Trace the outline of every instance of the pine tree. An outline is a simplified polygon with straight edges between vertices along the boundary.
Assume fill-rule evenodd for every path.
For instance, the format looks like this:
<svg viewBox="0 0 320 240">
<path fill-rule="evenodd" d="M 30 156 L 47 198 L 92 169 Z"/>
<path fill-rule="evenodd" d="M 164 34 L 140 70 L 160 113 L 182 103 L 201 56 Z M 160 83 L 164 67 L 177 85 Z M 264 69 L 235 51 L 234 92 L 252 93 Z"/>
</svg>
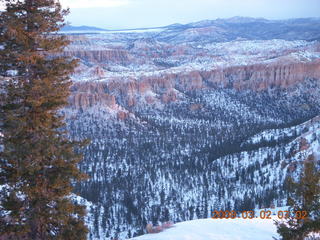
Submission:
<svg viewBox="0 0 320 240">
<path fill-rule="evenodd" d="M 301 175 L 299 182 L 295 182 L 289 177 L 287 184 L 291 193 L 288 199 L 289 208 L 290 216 L 286 221 L 282 222 L 277 222 L 278 232 L 281 236 L 283 240 L 302 240 L 311 233 L 320 233 L 320 172 L 317 168 L 315 159 L 314 155 L 310 155 L 304 162 L 304 169 Z M 303 219 L 300 219 L 303 211 L 307 212 L 307 216 Z"/>
<path fill-rule="evenodd" d="M 88 231 L 83 220 L 85 212 L 84 206 L 75 205 L 71 199 L 72 184 L 85 178 L 85 175 L 80 172 L 77 165 L 83 156 L 76 153 L 75 149 L 80 147 L 81 143 L 70 141 L 65 130 L 64 118 L 60 109 L 67 104 L 67 99 L 71 82 L 68 76 L 74 71 L 77 61 L 62 56 L 61 52 L 69 43 L 66 37 L 58 34 L 59 29 L 64 25 L 64 18 L 68 11 L 61 8 L 58 0 L 1 0 L 6 6 L 6 10 L 0 13 L 0 123 L 0 185 L 2 189 L 0 197 L 0 238 L 18 239 L 85 239 Z"/>
</svg>

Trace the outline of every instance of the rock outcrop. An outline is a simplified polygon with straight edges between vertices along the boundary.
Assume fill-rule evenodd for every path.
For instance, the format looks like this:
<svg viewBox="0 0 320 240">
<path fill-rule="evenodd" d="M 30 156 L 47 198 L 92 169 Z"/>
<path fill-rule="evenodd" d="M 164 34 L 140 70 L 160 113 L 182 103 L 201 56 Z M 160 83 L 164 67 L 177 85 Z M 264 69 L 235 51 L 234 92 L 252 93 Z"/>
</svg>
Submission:
<svg viewBox="0 0 320 240">
<path fill-rule="evenodd" d="M 204 80 L 218 86 L 229 86 L 238 89 L 264 90 L 271 87 L 278 87 L 285 88 L 300 82 L 308 78 L 320 79 L 320 60 L 315 60 L 317 61 L 306 63 L 283 63 L 279 62 L 268 65 L 258 64 L 257 65 L 232 67 L 219 70 L 215 70 L 201 73 Z"/>
<path fill-rule="evenodd" d="M 70 104 L 72 108 L 83 111 L 88 108 L 92 107 L 96 105 L 105 106 L 105 107 L 114 108 L 116 107 L 116 103 L 115 96 L 110 95 L 105 92 L 105 85 L 100 83 L 89 82 L 87 83 L 77 83 L 72 86 L 71 91 L 72 93 L 69 99 Z"/>
<path fill-rule="evenodd" d="M 152 38 L 138 38 L 134 40 L 129 40 L 130 34 L 120 42 L 124 35 L 117 36 L 114 40 L 108 35 L 74 38 L 73 43 L 65 50 L 64 55 L 79 58 L 81 63 L 73 78 L 76 82 L 72 89 L 71 104 L 74 108 L 83 110 L 98 104 L 114 109 L 118 107 L 128 110 L 142 104 L 166 104 L 178 101 L 191 91 L 200 91 L 204 89 L 231 88 L 242 90 L 262 91 L 271 88 L 286 88 L 308 79 L 320 79 L 320 55 L 318 42 L 274 40 L 239 41 L 211 44 L 200 44 L 194 45 L 185 37 L 185 43 L 177 45 L 158 41 Z M 199 37 L 206 38 L 205 32 L 200 32 Z M 119 118 L 125 118 L 122 114 Z"/>
<path fill-rule="evenodd" d="M 92 50 L 87 50 L 75 49 L 73 50 L 68 50 L 64 52 L 63 56 L 75 57 L 89 62 L 102 64 L 103 63 L 115 63 L 122 64 L 129 63 L 130 61 L 130 56 L 128 52 L 124 50 L 118 49 L 112 49 Z"/>
<path fill-rule="evenodd" d="M 72 95 L 70 99 L 71 105 L 77 109 L 84 109 L 99 104 L 114 108 L 117 103 L 125 108 L 133 107 L 139 103 L 139 98 L 144 98 L 147 103 L 152 104 L 158 101 L 165 104 L 179 100 L 178 92 L 186 92 L 196 90 L 225 87 L 241 90 L 249 89 L 255 91 L 260 91 L 275 87 L 286 88 L 303 81 L 308 78 L 320 79 L 320 60 L 308 63 L 288 63 L 264 65 L 259 64 L 248 66 L 240 66 L 217 69 L 210 71 L 198 71 L 186 72 L 179 74 L 173 73 L 144 77 L 137 79 L 114 78 L 107 81 L 85 82 L 76 82 L 72 88 Z M 97 68 L 98 74 L 104 74 L 101 69 Z"/>
</svg>

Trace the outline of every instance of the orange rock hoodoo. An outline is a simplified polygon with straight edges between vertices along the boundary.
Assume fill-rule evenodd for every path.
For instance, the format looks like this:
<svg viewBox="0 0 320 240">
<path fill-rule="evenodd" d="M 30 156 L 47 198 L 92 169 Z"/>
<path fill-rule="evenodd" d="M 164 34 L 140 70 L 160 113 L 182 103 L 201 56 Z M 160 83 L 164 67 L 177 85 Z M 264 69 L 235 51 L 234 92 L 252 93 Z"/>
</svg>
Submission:
<svg viewBox="0 0 320 240">
<path fill-rule="evenodd" d="M 78 109 L 84 109 L 99 104 L 107 106 L 112 108 L 119 104 L 118 99 L 121 99 L 121 104 L 123 108 L 131 107 L 138 103 L 138 97 L 145 97 L 146 102 L 151 104 L 158 100 L 163 103 L 167 103 L 179 100 L 178 92 L 184 92 L 194 90 L 222 87 L 232 87 L 238 90 L 250 89 L 256 91 L 260 91 L 272 87 L 278 87 L 285 88 L 303 81 L 307 78 L 311 78 L 320 79 L 320 60 L 306 63 L 275 63 L 268 65 L 256 64 L 248 66 L 236 66 L 219 69 L 214 69 L 210 71 L 195 71 L 180 73 L 170 73 L 153 76 L 144 76 L 137 79 L 132 78 L 128 79 L 122 78 L 115 78 L 111 80 L 98 82 L 76 82 L 72 88 L 72 95 L 69 100 L 72 106 Z M 147 91 L 155 93 L 156 97 L 144 95 Z"/>
</svg>

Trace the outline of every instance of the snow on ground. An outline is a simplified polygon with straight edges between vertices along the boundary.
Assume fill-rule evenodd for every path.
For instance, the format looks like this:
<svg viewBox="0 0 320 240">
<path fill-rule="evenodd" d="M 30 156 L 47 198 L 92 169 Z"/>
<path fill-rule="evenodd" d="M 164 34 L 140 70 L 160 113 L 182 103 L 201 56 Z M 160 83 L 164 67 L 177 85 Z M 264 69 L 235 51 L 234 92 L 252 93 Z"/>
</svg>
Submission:
<svg viewBox="0 0 320 240">
<path fill-rule="evenodd" d="M 108 62 L 108 69 L 105 77 L 98 79 L 92 73 L 90 67 L 79 74 L 72 79 L 75 81 L 90 81 L 94 80 L 105 81 L 116 78 L 129 79 L 139 79 L 143 77 L 160 76 L 164 74 L 178 74 L 183 72 L 202 71 L 210 71 L 214 69 L 218 69 L 236 66 L 247 66 L 257 64 L 271 65 L 280 62 L 292 63 L 297 62 L 311 62 L 320 59 L 319 44 L 317 41 L 311 42 L 301 40 L 295 41 L 289 41 L 278 39 L 268 40 L 234 41 L 218 43 L 213 43 L 192 47 L 188 45 L 180 45 L 187 49 L 184 54 L 175 56 L 167 55 L 164 50 L 171 47 L 167 43 L 155 41 L 150 43 L 140 39 L 127 39 L 120 36 L 128 36 L 124 33 L 110 33 L 96 36 L 86 35 L 86 41 L 75 42 L 66 48 L 66 51 L 110 51 L 121 52 L 131 57 L 130 64 L 126 63 L 124 64 Z M 154 63 L 160 61 L 173 66 L 164 68 Z M 146 56 L 142 56 L 136 53 L 137 49 L 140 51 L 146 51 Z M 160 53 L 165 56 L 155 58 L 151 57 L 155 53 Z M 123 45 L 119 49 L 119 40 Z M 148 48 L 153 50 L 149 52 Z M 115 37 L 109 38 L 114 35 Z M 134 41 L 133 47 L 131 46 Z"/>
<path fill-rule="evenodd" d="M 156 234 L 149 234 L 134 238 L 131 240 L 271 240 L 275 237 L 278 238 L 279 236 L 276 231 L 276 227 L 274 223 L 275 216 L 273 219 L 262 219 L 258 218 L 254 219 L 206 219 L 201 219 L 185 222 L 177 223 L 171 228 Z"/>
</svg>

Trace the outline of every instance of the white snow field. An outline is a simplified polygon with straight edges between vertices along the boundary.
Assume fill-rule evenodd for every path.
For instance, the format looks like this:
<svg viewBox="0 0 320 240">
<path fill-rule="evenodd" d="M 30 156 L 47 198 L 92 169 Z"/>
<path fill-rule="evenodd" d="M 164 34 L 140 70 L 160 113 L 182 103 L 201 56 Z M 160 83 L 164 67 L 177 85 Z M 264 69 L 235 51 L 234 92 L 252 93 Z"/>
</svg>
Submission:
<svg viewBox="0 0 320 240">
<path fill-rule="evenodd" d="M 275 217 L 272 219 L 259 219 L 261 218 L 249 219 L 201 219 L 178 223 L 171 228 L 159 233 L 153 234 L 149 234 L 134 238 L 131 240 L 272 240 L 274 237 L 279 239 L 279 235 L 277 234 L 276 227 L 274 223 Z"/>
</svg>

